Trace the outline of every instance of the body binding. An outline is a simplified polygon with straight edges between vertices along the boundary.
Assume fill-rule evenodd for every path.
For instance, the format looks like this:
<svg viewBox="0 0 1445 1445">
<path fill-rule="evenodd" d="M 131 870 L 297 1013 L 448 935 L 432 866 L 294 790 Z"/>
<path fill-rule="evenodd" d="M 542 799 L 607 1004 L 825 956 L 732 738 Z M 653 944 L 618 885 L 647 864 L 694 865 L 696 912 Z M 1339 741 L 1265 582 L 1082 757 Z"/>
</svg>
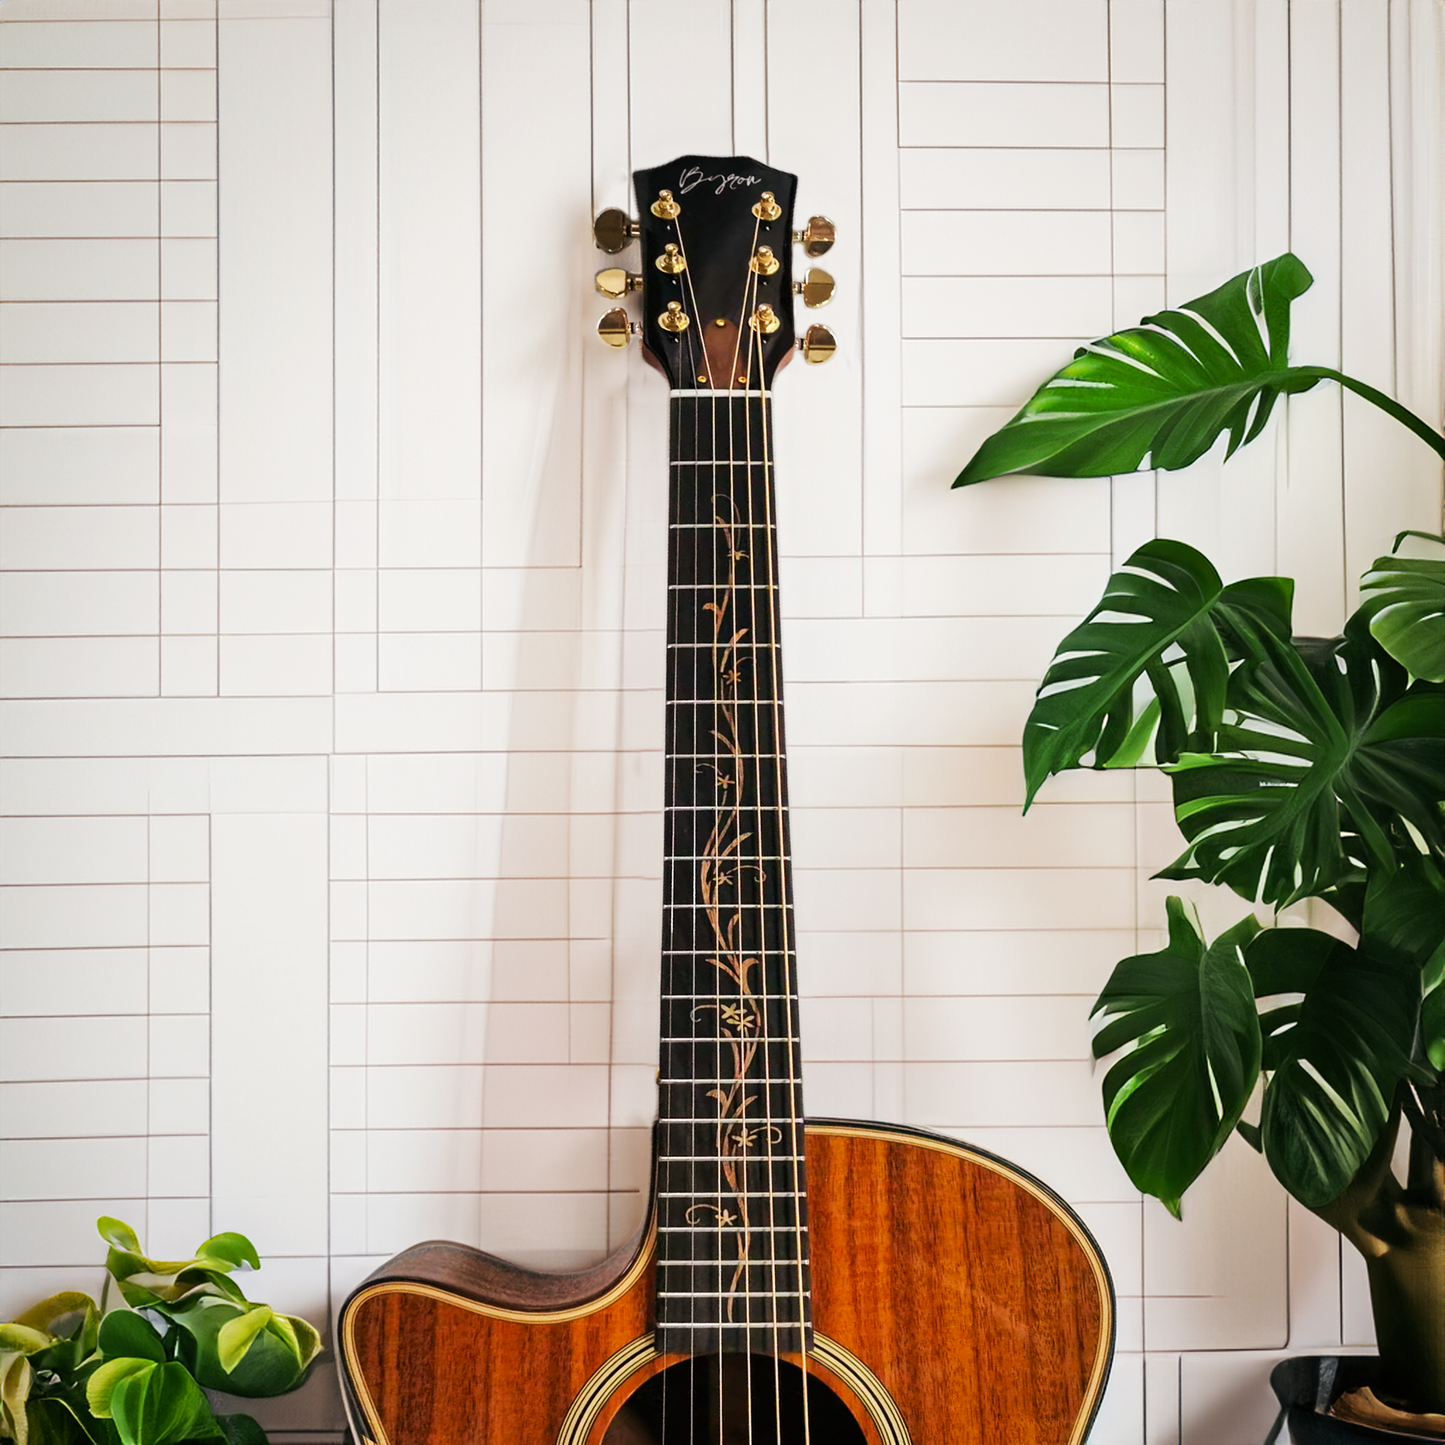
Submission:
<svg viewBox="0 0 1445 1445">
<path fill-rule="evenodd" d="M 1005 1442 L 1015 1445 L 1073 1445 L 1082 1440 L 1098 1406 L 1114 1348 L 1113 1290 L 1103 1256 L 1081 1221 L 1052 1191 L 1012 1164 L 949 1139 L 892 1125 L 809 1120 L 806 1131 L 813 1266 L 813 1321 L 821 1343 L 808 1362 L 847 1403 L 872 1445 Z M 572 1276 L 530 1272 L 459 1244 L 419 1244 L 377 1271 L 345 1302 L 338 1321 L 346 1404 L 360 1445 L 556 1445 L 571 1410 L 565 1445 L 597 1445 L 621 1402 L 641 1380 L 679 1358 L 659 1355 L 642 1342 L 653 1326 L 655 1200 L 643 1232 L 599 1267 Z M 893 1404 L 892 1423 L 830 1362 L 832 1346 L 862 1362 Z M 617 1380 L 598 1385 L 599 1371 L 633 1347 Z M 590 1381 L 596 1399 L 584 1429 L 575 1422 Z"/>
</svg>

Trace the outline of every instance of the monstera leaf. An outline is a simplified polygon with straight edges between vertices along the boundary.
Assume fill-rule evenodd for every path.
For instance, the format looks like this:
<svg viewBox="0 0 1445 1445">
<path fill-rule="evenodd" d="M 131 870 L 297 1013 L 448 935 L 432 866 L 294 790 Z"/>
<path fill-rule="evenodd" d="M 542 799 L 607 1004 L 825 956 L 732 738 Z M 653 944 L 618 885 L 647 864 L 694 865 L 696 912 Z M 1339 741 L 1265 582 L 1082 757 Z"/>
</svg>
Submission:
<svg viewBox="0 0 1445 1445">
<path fill-rule="evenodd" d="M 1445 682 L 1445 555 L 1421 558 L 1392 556 L 1378 558 L 1361 581 L 1362 602 L 1360 611 L 1369 618 L 1371 633 L 1385 650 L 1414 676 L 1438 683 Z M 1402 533 L 1396 540 L 1396 552 L 1406 536 L 1420 537 L 1445 549 L 1445 538 L 1417 533 Z"/>
<path fill-rule="evenodd" d="M 1104 1020 L 1092 1043 L 1097 1058 L 1127 1045 L 1129 1050 L 1108 1069 L 1103 1086 L 1107 1128 L 1117 1154 L 1136 1187 L 1160 1199 L 1177 1218 L 1181 1196 L 1235 1129 L 1258 1076 L 1261 1054 L 1260 1026 L 1242 950 L 1259 928 L 1251 916 L 1206 946 L 1190 906 L 1173 896 L 1167 900 L 1169 941 L 1164 951 L 1124 959 L 1115 969 L 1091 1014 Z"/>
<path fill-rule="evenodd" d="M 1144 544 L 1111 579 L 1099 604 L 1061 643 L 1040 686 L 1024 731 L 1023 750 L 1027 787 L 1026 808 L 1047 776 L 1078 765 L 1091 750 L 1097 767 L 1133 763 L 1142 749 L 1141 724 L 1156 729 L 1155 760 L 1174 761 L 1185 747 L 1209 748 L 1222 719 L 1231 663 L 1259 649 L 1260 634 L 1289 638 L 1292 585 L 1284 579 L 1259 578 L 1225 587 L 1208 559 L 1184 543 L 1162 539 Z M 1155 699 L 1145 711 L 1135 710 L 1135 683 L 1146 677 Z"/>
<path fill-rule="evenodd" d="M 1226 457 L 1261 433 L 1279 396 L 1305 391 L 1321 380 L 1335 380 L 1390 413 L 1445 457 L 1445 440 L 1426 423 L 1376 389 L 1326 367 L 1291 367 L 1287 361 L 1291 303 L 1312 285 L 1312 275 L 1295 255 L 1287 253 L 1231 279 L 1213 292 L 1079 349 L 1070 363 L 1048 380 L 1006 425 L 987 439 L 954 481 L 958 487 L 1014 473 L 1069 477 L 1093 477 L 1132 472 L 1143 464 L 1167 470 L 1183 468 L 1203 456 L 1223 433 L 1229 435 Z"/>
<path fill-rule="evenodd" d="M 1438 862 L 1445 854 L 1445 835 L 1438 800 L 1445 795 L 1445 693 L 1406 691 L 1404 672 L 1357 627 L 1342 639 L 1296 648 L 1269 641 L 1267 659 L 1237 670 L 1230 680 L 1231 717 L 1221 728 L 1214 754 L 1183 754 L 1172 772 L 1176 818 L 1190 845 L 1159 877 L 1224 883 L 1247 899 L 1281 906 L 1325 892 L 1371 864 L 1390 870 L 1418 858 L 1421 847 Z"/>
<path fill-rule="evenodd" d="M 1322 1207 L 1339 1195 L 1368 1156 L 1388 1118 L 1397 1083 L 1411 1070 L 1410 1050 L 1420 1009 L 1421 973 L 1417 962 L 1400 953 L 1357 948 L 1308 930 L 1272 929 L 1276 949 L 1298 948 L 1312 974 L 1303 1001 L 1274 1011 L 1264 1063 L 1272 1071 L 1264 1096 L 1261 1125 L 1264 1152 L 1277 1178 L 1294 1197 L 1312 1209 Z M 1295 945 L 1294 934 L 1307 935 Z"/>
<path fill-rule="evenodd" d="M 1233 278 L 1211 293 L 1078 349 L 1073 361 L 1042 386 L 1016 416 L 983 444 L 954 482 L 960 486 L 1012 473 L 1082 477 L 1133 472 L 1148 457 L 1152 466 L 1171 470 L 1187 466 L 1208 451 L 1221 433 L 1229 432 L 1229 453 L 1259 433 L 1281 393 L 1306 390 L 1321 380 L 1321 369 L 1291 369 L 1287 362 L 1291 302 L 1306 291 L 1314 279 L 1300 260 L 1288 253 Z"/>
</svg>

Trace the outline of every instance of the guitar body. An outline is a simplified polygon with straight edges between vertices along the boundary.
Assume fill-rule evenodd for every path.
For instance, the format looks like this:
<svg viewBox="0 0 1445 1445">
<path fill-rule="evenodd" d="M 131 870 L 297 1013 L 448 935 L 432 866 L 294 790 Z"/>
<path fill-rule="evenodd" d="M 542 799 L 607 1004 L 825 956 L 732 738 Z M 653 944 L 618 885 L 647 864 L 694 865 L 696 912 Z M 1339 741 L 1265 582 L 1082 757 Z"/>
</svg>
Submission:
<svg viewBox="0 0 1445 1445">
<path fill-rule="evenodd" d="M 1112 1293 L 1102 1255 L 1078 1219 L 1046 1187 L 1006 1162 L 943 1138 L 886 1125 L 829 1122 L 805 1127 L 815 1343 L 805 1365 L 844 1405 L 869 1445 L 1006 1442 L 1012 1445 L 1069 1445 L 1082 1439 L 1097 1408 L 1113 1347 Z M 599 1445 L 613 1426 L 613 1441 L 654 1439 L 614 1423 L 627 1400 L 647 1379 L 680 1359 L 653 1350 L 655 1204 L 642 1237 L 597 1268 L 574 1276 L 533 1273 L 456 1244 L 422 1244 L 396 1258 L 357 1289 L 340 1314 L 341 1352 L 358 1439 L 376 1445 Z M 833 1445 L 814 1425 L 816 1445 Z"/>
</svg>

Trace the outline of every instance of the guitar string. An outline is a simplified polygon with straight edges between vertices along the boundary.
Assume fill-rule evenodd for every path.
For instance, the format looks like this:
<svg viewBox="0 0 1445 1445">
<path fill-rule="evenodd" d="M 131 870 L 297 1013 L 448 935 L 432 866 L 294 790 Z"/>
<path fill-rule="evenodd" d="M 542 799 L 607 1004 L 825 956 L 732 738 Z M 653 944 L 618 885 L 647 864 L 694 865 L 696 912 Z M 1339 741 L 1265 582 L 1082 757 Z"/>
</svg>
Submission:
<svg viewBox="0 0 1445 1445">
<path fill-rule="evenodd" d="M 701 313 L 693 283 L 693 274 L 687 255 L 680 219 L 681 213 L 671 221 L 683 266 L 682 275 L 684 288 L 694 325 L 682 334 L 686 338 L 690 377 L 706 376 L 706 385 L 710 390 L 716 386 L 712 373 L 711 363 L 705 345 L 697 347 L 698 338 L 705 323 Z M 700 374 L 696 364 L 697 350 L 702 354 L 702 370 Z M 694 437 L 696 441 L 697 414 L 694 415 Z"/>
<path fill-rule="evenodd" d="M 692 405 L 692 460 L 696 464 L 689 469 L 693 476 L 692 519 L 698 520 L 700 497 L 703 451 L 700 429 L 702 408 L 695 400 Z M 689 268 L 685 273 L 698 325 L 689 346 L 690 372 L 694 375 L 700 374 L 696 351 L 702 352 L 701 369 L 712 385 L 711 365 L 701 340 L 703 323 L 692 286 L 692 273 Z M 688 1365 L 688 1437 L 692 1440 L 696 1426 L 698 1389 L 700 1384 L 695 1360 Z M 689 867 L 694 904 L 688 929 L 689 943 L 696 943 L 700 901 L 696 860 Z M 700 575 L 702 550 L 707 540 L 703 530 L 694 528 L 692 533 L 694 576 Z M 700 698 L 701 649 L 693 649 L 690 698 Z M 695 1013 L 690 1028 L 691 1078 L 699 1076 L 697 1027 Z M 698 1300 L 695 1294 L 689 1301 L 690 1339 L 697 1339 Z M 695 813 L 689 819 L 689 852 L 697 853 L 697 830 L 701 820 Z M 697 971 L 700 961 L 695 954 L 688 965 L 691 971 L 689 987 L 695 999 L 698 987 Z M 695 1233 L 688 1241 L 688 1259 L 695 1266 L 699 1242 Z M 689 797 L 698 798 L 697 773 L 695 768 L 690 779 Z M 696 749 L 696 709 L 691 709 L 692 743 Z M 675 223 L 680 251 L 685 256 L 681 224 Z M 696 1279 L 697 1270 L 693 1267 L 686 1271 L 690 1279 Z M 691 1115 L 699 1117 L 695 1096 Z M 694 607 L 691 625 L 695 628 L 698 618 Z M 716 744 L 714 740 L 714 770 L 716 766 Z"/>
<path fill-rule="evenodd" d="M 701 341 L 702 328 L 705 324 L 693 282 L 693 274 L 687 252 L 680 214 L 672 219 L 672 227 L 683 263 L 683 287 L 695 324 L 682 334 L 685 340 L 684 350 L 688 358 L 688 377 L 706 377 L 706 384 L 710 390 L 716 385 L 706 347 Z M 700 475 L 704 468 L 696 463 L 703 461 L 700 433 L 702 415 L 701 398 L 695 399 L 692 408 L 692 461 L 696 464 L 688 469 L 693 475 L 693 507 L 695 520 L 698 514 Z M 694 855 L 688 869 L 693 906 L 690 910 L 689 939 L 694 940 L 699 915 L 702 911 L 697 859 Z M 696 1419 L 696 1397 L 698 1369 L 693 1355 L 688 1366 L 688 1437 L 692 1440 Z M 698 1040 L 695 1010 L 689 1031 L 690 1078 L 696 1080 L 700 1074 L 697 1065 Z M 696 1340 L 698 1332 L 698 1293 L 693 1289 L 688 1300 L 689 1340 Z M 691 1282 L 696 1280 L 698 1226 L 694 1223 L 694 1233 L 688 1237 L 687 1255 L 689 1263 L 688 1275 Z M 698 677 L 702 650 L 698 648 L 685 649 L 693 654 L 690 698 L 701 699 Z M 700 555 L 703 543 L 703 530 L 693 528 L 694 576 L 701 575 L 699 569 Z M 695 855 L 697 850 L 697 828 L 700 821 L 694 812 L 689 819 L 689 851 Z M 698 995 L 697 957 L 694 953 L 690 966 L 692 973 L 688 987 L 695 1001 Z M 693 708 L 690 723 L 693 733 L 693 749 L 697 748 L 696 730 L 698 709 Z M 695 799 L 698 795 L 696 770 L 690 780 L 689 795 Z M 717 775 L 717 742 L 714 738 L 714 779 Z M 674 878 L 682 857 L 680 853 L 673 864 Z M 692 1111 L 693 1117 L 699 1117 L 695 1106 Z M 680 603 L 677 616 L 683 616 Z M 680 505 L 681 491 L 679 487 L 678 496 Z M 700 367 L 697 359 L 701 353 Z M 678 638 L 682 635 L 679 627 Z"/>
<path fill-rule="evenodd" d="M 768 938 L 765 900 L 767 881 L 762 860 L 769 852 L 760 830 L 761 818 L 756 816 L 761 772 L 759 755 L 753 785 L 753 834 L 757 842 L 756 851 L 759 859 L 753 881 L 757 896 L 757 946 L 762 992 L 768 994 Z M 745 436 L 745 488 L 750 577 L 754 575 L 758 542 L 755 530 L 755 487 L 751 427 L 751 391 L 745 387 L 740 399 Z M 754 609 L 749 616 L 749 669 L 752 718 L 752 752 L 760 755 L 756 615 Z M 773 1129 L 769 1049 L 763 1043 L 761 1066 L 765 1150 Z M 756 306 L 756 275 L 749 269 L 744 289 L 743 315 L 739 320 L 734 362 L 747 324 L 746 318 Z M 780 1345 L 775 1297 L 769 1301 L 769 1315 L 772 1325 L 774 1374 L 773 1411 L 776 1422 L 779 1414 L 777 1352 Z M 776 1202 L 769 1196 L 768 1206 L 770 1278 L 776 1296 L 775 1242 L 772 1229 L 776 1222 Z M 764 1002 L 757 1032 L 766 1040 L 772 1032 L 767 1021 L 767 1006 Z M 748 363 L 743 373 L 752 378 L 754 361 L 750 341 L 748 351 Z M 755 223 L 750 255 L 756 252 L 757 227 Z M 748 1420 L 748 1439 L 752 1438 L 753 1417 L 750 1409 Z M 768 1179 L 770 1192 L 773 1181 Z"/>
<path fill-rule="evenodd" d="M 714 519 L 711 554 L 713 566 L 714 644 L 711 654 L 710 692 L 713 698 L 714 782 L 715 820 L 713 832 L 716 856 L 713 861 L 718 920 L 722 919 L 723 818 L 740 799 L 743 782 L 740 766 L 732 766 L 732 792 L 724 799 L 720 789 L 724 731 L 728 725 L 722 671 L 729 653 L 724 638 L 729 628 L 736 628 L 735 589 L 725 585 L 734 578 L 736 566 L 735 547 L 729 525 L 719 528 L 718 461 L 718 401 L 715 393 L 708 400 L 711 467 L 708 482 L 707 506 Z M 715 1217 L 718 1262 L 717 1279 L 719 1290 L 714 1309 L 717 1315 L 716 1406 L 718 1433 L 721 1440 L 727 1382 L 724 1348 L 724 1302 L 721 1291 L 724 1273 L 722 1215 Z M 722 1079 L 722 1038 L 723 970 L 713 967 L 716 1077 Z M 721 1202 L 725 1175 L 726 1103 L 719 1092 L 719 1121 L 715 1134 L 717 1196 Z M 738 1250 L 747 1250 L 746 1219 L 738 1234 Z M 735 708 L 732 713 L 733 744 L 736 748 Z M 725 567 L 720 577 L 716 570 L 720 557 Z M 728 499 L 730 521 L 733 503 L 730 491 Z M 736 834 L 740 823 L 735 817 L 732 831 Z M 733 468 L 727 468 L 730 489 Z M 721 544 L 728 543 L 725 557 Z"/>
<path fill-rule="evenodd" d="M 674 698 L 698 697 L 698 649 L 675 649 L 692 652 L 690 690 L 685 692 L 681 684 L 686 663 L 679 661 L 675 667 Z M 671 842 L 673 885 L 677 880 L 677 869 L 682 858 L 696 847 L 695 835 L 682 838 L 675 811 Z M 698 408 L 691 408 L 691 465 L 686 470 L 692 474 L 694 494 L 692 504 L 695 512 L 698 473 L 702 470 L 697 464 L 701 458 Z M 692 328 L 682 334 L 680 350 L 685 354 L 690 376 L 698 375 L 699 329 Z M 691 1440 L 696 1416 L 696 1395 L 697 1383 L 695 1366 L 689 1362 L 686 1373 L 687 1429 Z M 695 869 L 689 867 L 690 887 L 693 906 L 689 911 L 688 942 L 692 944 L 697 912 L 697 879 Z M 684 494 L 680 485 L 669 478 L 669 511 L 675 506 L 680 520 L 684 501 Z M 681 598 L 675 603 L 673 634 L 679 640 L 683 639 L 685 614 Z M 689 1029 L 690 1077 L 698 1077 L 696 1029 Z M 669 1371 L 663 1371 L 663 1403 L 662 1440 L 668 1440 L 667 1416 L 668 1412 L 667 1389 Z M 687 450 L 688 429 L 683 424 L 683 417 L 678 415 L 676 450 L 680 453 Z M 694 1294 L 688 1303 L 689 1337 L 696 1338 L 697 1300 Z M 693 572 L 697 575 L 702 533 L 692 528 Z M 674 759 L 671 786 L 675 794 L 683 790 L 680 759 Z M 684 269 L 685 286 L 694 315 L 698 312 L 690 269 Z M 680 254 L 686 263 L 685 243 L 679 221 L 674 217 L 673 226 Z M 674 717 L 668 720 L 676 738 L 676 731 L 682 727 L 681 708 L 674 708 Z M 686 788 L 686 795 L 695 801 L 697 794 L 695 772 Z M 696 958 L 689 965 L 694 974 L 689 980 L 689 992 L 696 992 Z M 685 825 L 695 833 L 696 825 L 695 814 L 690 812 Z M 695 1250 L 689 1244 L 686 1251 L 689 1258 L 695 1257 Z M 671 929 L 676 926 L 675 920 L 669 919 L 666 926 Z M 680 399 L 676 404 L 680 413 L 683 404 Z M 677 1307 L 674 1302 L 669 1305 L 669 1312 Z M 689 1112 L 695 1116 L 697 1110 L 691 1106 Z M 703 367 L 708 366 L 704 352 Z M 679 538 L 679 556 L 682 543 Z M 695 736 L 691 744 L 696 747 Z"/>
<path fill-rule="evenodd" d="M 772 846 L 765 846 L 762 787 L 762 750 L 760 744 L 764 707 L 760 692 L 759 635 L 755 593 L 749 593 L 753 609 L 750 615 L 750 669 L 753 722 L 753 746 L 758 756 L 753 798 L 754 834 L 758 842 L 759 863 L 756 878 L 758 901 L 758 945 L 764 994 L 775 991 L 768 985 L 773 970 L 772 941 L 769 935 L 767 903 L 770 879 L 764 872 L 763 857 L 781 855 Z M 769 1317 L 771 1321 L 774 1425 L 777 1442 L 781 1445 L 781 1356 L 786 1325 L 779 1304 L 776 1224 L 778 1203 L 769 1197 Z M 746 328 L 748 336 L 748 363 L 744 373 L 756 379 L 760 432 L 766 434 L 762 333 L 751 328 L 746 319 L 756 314 L 760 276 L 750 265 L 757 252 L 762 218 L 756 219 L 753 230 L 744 317 L 739 321 L 739 342 Z M 759 485 L 766 494 L 772 482 L 766 464 L 755 478 L 756 454 L 753 433 L 753 392 L 745 389 L 742 400 L 747 479 L 748 536 L 754 570 L 757 562 L 756 502 Z M 762 1091 L 764 1098 L 764 1151 L 766 1160 L 776 1128 L 773 1105 L 774 1089 L 772 1047 L 766 1042 L 762 1046 Z M 768 1002 L 763 1002 L 759 1030 L 765 1041 L 775 1036 Z M 761 541 L 767 556 L 771 556 L 774 538 L 765 530 Z M 761 642 L 767 652 L 777 639 L 771 635 Z M 768 1163 L 770 1193 L 774 1182 Z"/>
<path fill-rule="evenodd" d="M 785 1029 L 790 1133 L 787 1151 L 793 1186 L 793 1231 L 796 1279 L 799 1352 L 802 1359 L 802 1406 L 804 1445 L 811 1445 L 808 1383 L 808 1293 L 806 1285 L 804 1219 L 805 1198 L 802 1175 L 805 1138 L 801 1100 L 801 1070 L 795 1041 L 799 1036 L 799 1002 L 792 922 L 786 890 L 787 872 L 785 863 L 780 866 L 779 949 L 783 1003 L 788 1015 Z M 785 725 L 783 714 L 783 682 L 780 666 L 781 638 L 777 606 L 778 596 L 775 501 L 772 479 L 771 417 L 769 400 L 760 397 L 763 473 L 769 484 L 764 491 L 765 523 L 772 544 L 767 551 L 768 584 L 766 591 L 771 646 L 766 653 L 771 682 L 770 705 L 773 715 L 773 804 L 779 859 L 790 857 L 784 765 Z M 758 345 L 761 356 L 762 336 L 759 332 Z"/>
<path fill-rule="evenodd" d="M 802 1120 L 799 1107 L 797 1059 L 795 1053 L 797 996 L 791 920 L 788 913 L 786 858 L 788 854 L 783 766 L 784 732 L 777 597 L 775 507 L 772 480 L 771 416 L 764 384 L 764 333 L 758 328 L 750 343 L 758 386 L 759 433 L 767 576 L 766 590 L 769 626 L 765 651 L 771 690 L 765 704 L 760 701 L 757 649 L 754 645 L 754 698 L 759 714 L 764 706 L 771 713 L 775 836 L 775 855 L 780 860 L 777 883 L 780 936 L 773 951 L 781 971 L 781 989 L 787 1064 L 783 1084 L 790 1092 L 785 1116 L 790 1135 L 786 1152 L 791 1165 L 793 1185 L 791 1196 L 799 1351 L 804 1363 L 801 1374 L 804 1445 L 811 1438 L 807 1367 L 807 1293 L 805 1277 L 803 1194 L 799 1163 Z M 776 1248 L 771 1251 L 772 1309 L 775 1324 L 774 1375 L 775 1418 L 779 1445 L 782 1437 L 780 1358 L 784 1330 L 782 1300 L 777 1284 Z M 764 1046 L 765 1104 L 772 1136 L 772 1051 Z M 757 835 L 761 841 L 764 806 L 760 775 L 756 795 Z M 753 458 L 751 403 L 745 403 L 749 461 Z M 761 929 L 767 949 L 767 917 L 765 900 L 761 910 Z M 765 1027 L 768 1038 L 777 1036 L 771 1021 Z M 749 487 L 750 529 L 752 533 L 751 503 L 755 492 Z M 758 619 L 754 616 L 753 636 L 756 644 Z M 753 251 L 756 255 L 757 230 L 755 226 Z M 769 1234 L 775 1245 L 776 1230 Z"/>
<path fill-rule="evenodd" d="M 751 614 L 754 745 L 758 752 L 759 770 L 754 793 L 755 832 L 761 852 L 780 860 L 776 881 L 769 890 L 759 866 L 759 939 L 765 981 L 781 963 L 785 979 L 788 966 L 788 936 L 785 857 L 781 813 L 774 820 L 779 832 L 769 847 L 763 849 L 765 803 L 762 788 L 762 749 L 758 746 L 764 712 L 771 712 L 771 740 L 776 774 L 781 771 L 781 737 L 776 665 L 768 673 L 774 689 L 765 701 L 762 696 L 758 653 L 760 643 L 766 656 L 776 659 L 779 640 L 776 623 L 775 533 L 772 526 L 772 478 L 769 440 L 770 414 L 765 393 L 764 333 L 749 326 L 749 376 L 757 378 L 758 426 L 762 466 L 756 480 L 749 474 L 748 503 L 749 538 L 755 537 L 757 486 L 762 488 L 770 626 L 767 637 L 760 640 L 757 613 Z M 770 1213 L 769 1249 L 770 1309 L 774 1347 L 772 1353 L 775 1436 L 782 1445 L 781 1358 L 787 1324 L 778 1278 L 776 1214 Z M 771 1144 L 777 1128 L 773 1112 L 773 1049 L 764 1043 L 762 1072 L 767 1143 Z M 798 1228 L 801 1218 L 795 1165 L 792 1204 L 795 1239 L 794 1268 L 799 1271 L 800 1292 L 803 1253 Z M 757 457 L 753 436 L 753 406 L 750 392 L 743 397 L 747 460 L 753 464 Z M 781 948 L 769 934 L 767 900 L 771 890 L 777 892 L 782 934 Z M 796 1097 L 791 1093 L 782 1116 L 793 1138 L 788 1151 L 796 1154 Z M 750 293 L 745 310 L 749 316 L 756 314 L 759 273 L 749 267 Z M 769 1041 L 778 1035 L 769 1013 L 776 1012 L 776 1003 L 764 1004 L 763 1037 Z M 802 1401 L 805 1439 L 808 1433 L 808 1398 L 804 1371 Z M 752 257 L 757 255 L 761 217 L 753 230 Z M 791 1090 L 791 1066 L 781 1085 Z M 796 1327 L 802 1332 L 804 1319 L 801 1307 Z M 775 1180 L 769 1163 L 769 1189 Z M 756 602 L 756 590 L 750 590 L 750 599 Z M 765 985 L 766 995 L 778 991 Z M 770 1210 L 778 1208 L 770 1198 Z"/>
<path fill-rule="evenodd" d="M 750 394 L 745 383 L 741 393 L 732 392 L 728 405 L 729 463 L 737 463 L 735 429 L 739 401 L 743 408 L 745 427 L 745 461 L 742 483 L 746 500 L 748 569 L 750 579 L 756 564 L 756 540 L 753 530 L 754 513 L 750 419 Z M 745 269 L 741 311 L 737 320 L 732 362 L 733 378 L 739 378 L 738 359 L 749 316 L 756 304 L 756 275 L 749 264 Z M 756 667 L 757 637 L 755 625 L 749 625 L 749 694 L 753 704 L 753 751 L 757 741 L 757 716 Z M 761 1068 L 765 1126 L 764 1151 L 771 1136 L 771 1103 L 767 1044 L 760 1045 L 762 1060 Z M 767 945 L 765 908 L 758 907 L 757 942 L 760 982 L 767 991 Z M 766 852 L 761 835 L 755 825 L 752 831 L 759 862 L 748 875 L 750 888 L 762 899 L 765 890 L 762 857 Z M 753 1296 L 751 1258 L 743 1272 L 745 1311 L 748 1327 L 745 1344 L 750 1347 L 753 1337 L 752 1326 Z M 751 1442 L 753 1425 L 751 1350 L 744 1353 L 747 1402 L 748 1437 Z M 743 1184 L 746 1189 L 749 1128 L 746 1122 L 740 1122 Z M 729 465 L 729 488 L 737 488 L 738 466 Z M 738 870 L 739 909 L 743 908 L 743 869 Z M 766 1200 L 769 1226 L 773 1225 L 774 1200 Z M 758 223 L 755 219 L 749 258 L 755 253 Z M 751 780 L 755 798 L 759 786 L 756 766 Z M 768 1033 L 765 1020 L 756 1030 L 766 1040 Z M 735 518 L 739 513 L 735 498 L 730 505 Z M 741 676 L 741 658 L 736 659 L 734 670 Z M 769 1234 L 769 1256 L 773 1254 L 771 1230 Z M 774 1390 L 774 1411 L 776 1415 L 777 1394 Z M 744 372 L 751 378 L 751 365 Z M 755 624 L 756 619 L 750 615 L 749 624 Z M 740 791 L 739 806 L 744 801 Z"/>
</svg>

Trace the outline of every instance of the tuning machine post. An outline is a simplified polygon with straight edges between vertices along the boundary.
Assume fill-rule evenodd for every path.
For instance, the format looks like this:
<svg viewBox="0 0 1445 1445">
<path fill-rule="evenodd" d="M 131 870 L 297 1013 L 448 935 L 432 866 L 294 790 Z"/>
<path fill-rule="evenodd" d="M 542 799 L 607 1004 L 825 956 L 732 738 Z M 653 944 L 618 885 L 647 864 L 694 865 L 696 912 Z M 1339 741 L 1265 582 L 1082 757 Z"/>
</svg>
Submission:
<svg viewBox="0 0 1445 1445">
<path fill-rule="evenodd" d="M 596 246 L 607 254 L 616 254 L 622 251 L 635 239 L 640 236 L 640 225 L 624 211 L 616 207 L 606 209 L 595 218 L 593 225 L 593 233 Z"/>
</svg>

